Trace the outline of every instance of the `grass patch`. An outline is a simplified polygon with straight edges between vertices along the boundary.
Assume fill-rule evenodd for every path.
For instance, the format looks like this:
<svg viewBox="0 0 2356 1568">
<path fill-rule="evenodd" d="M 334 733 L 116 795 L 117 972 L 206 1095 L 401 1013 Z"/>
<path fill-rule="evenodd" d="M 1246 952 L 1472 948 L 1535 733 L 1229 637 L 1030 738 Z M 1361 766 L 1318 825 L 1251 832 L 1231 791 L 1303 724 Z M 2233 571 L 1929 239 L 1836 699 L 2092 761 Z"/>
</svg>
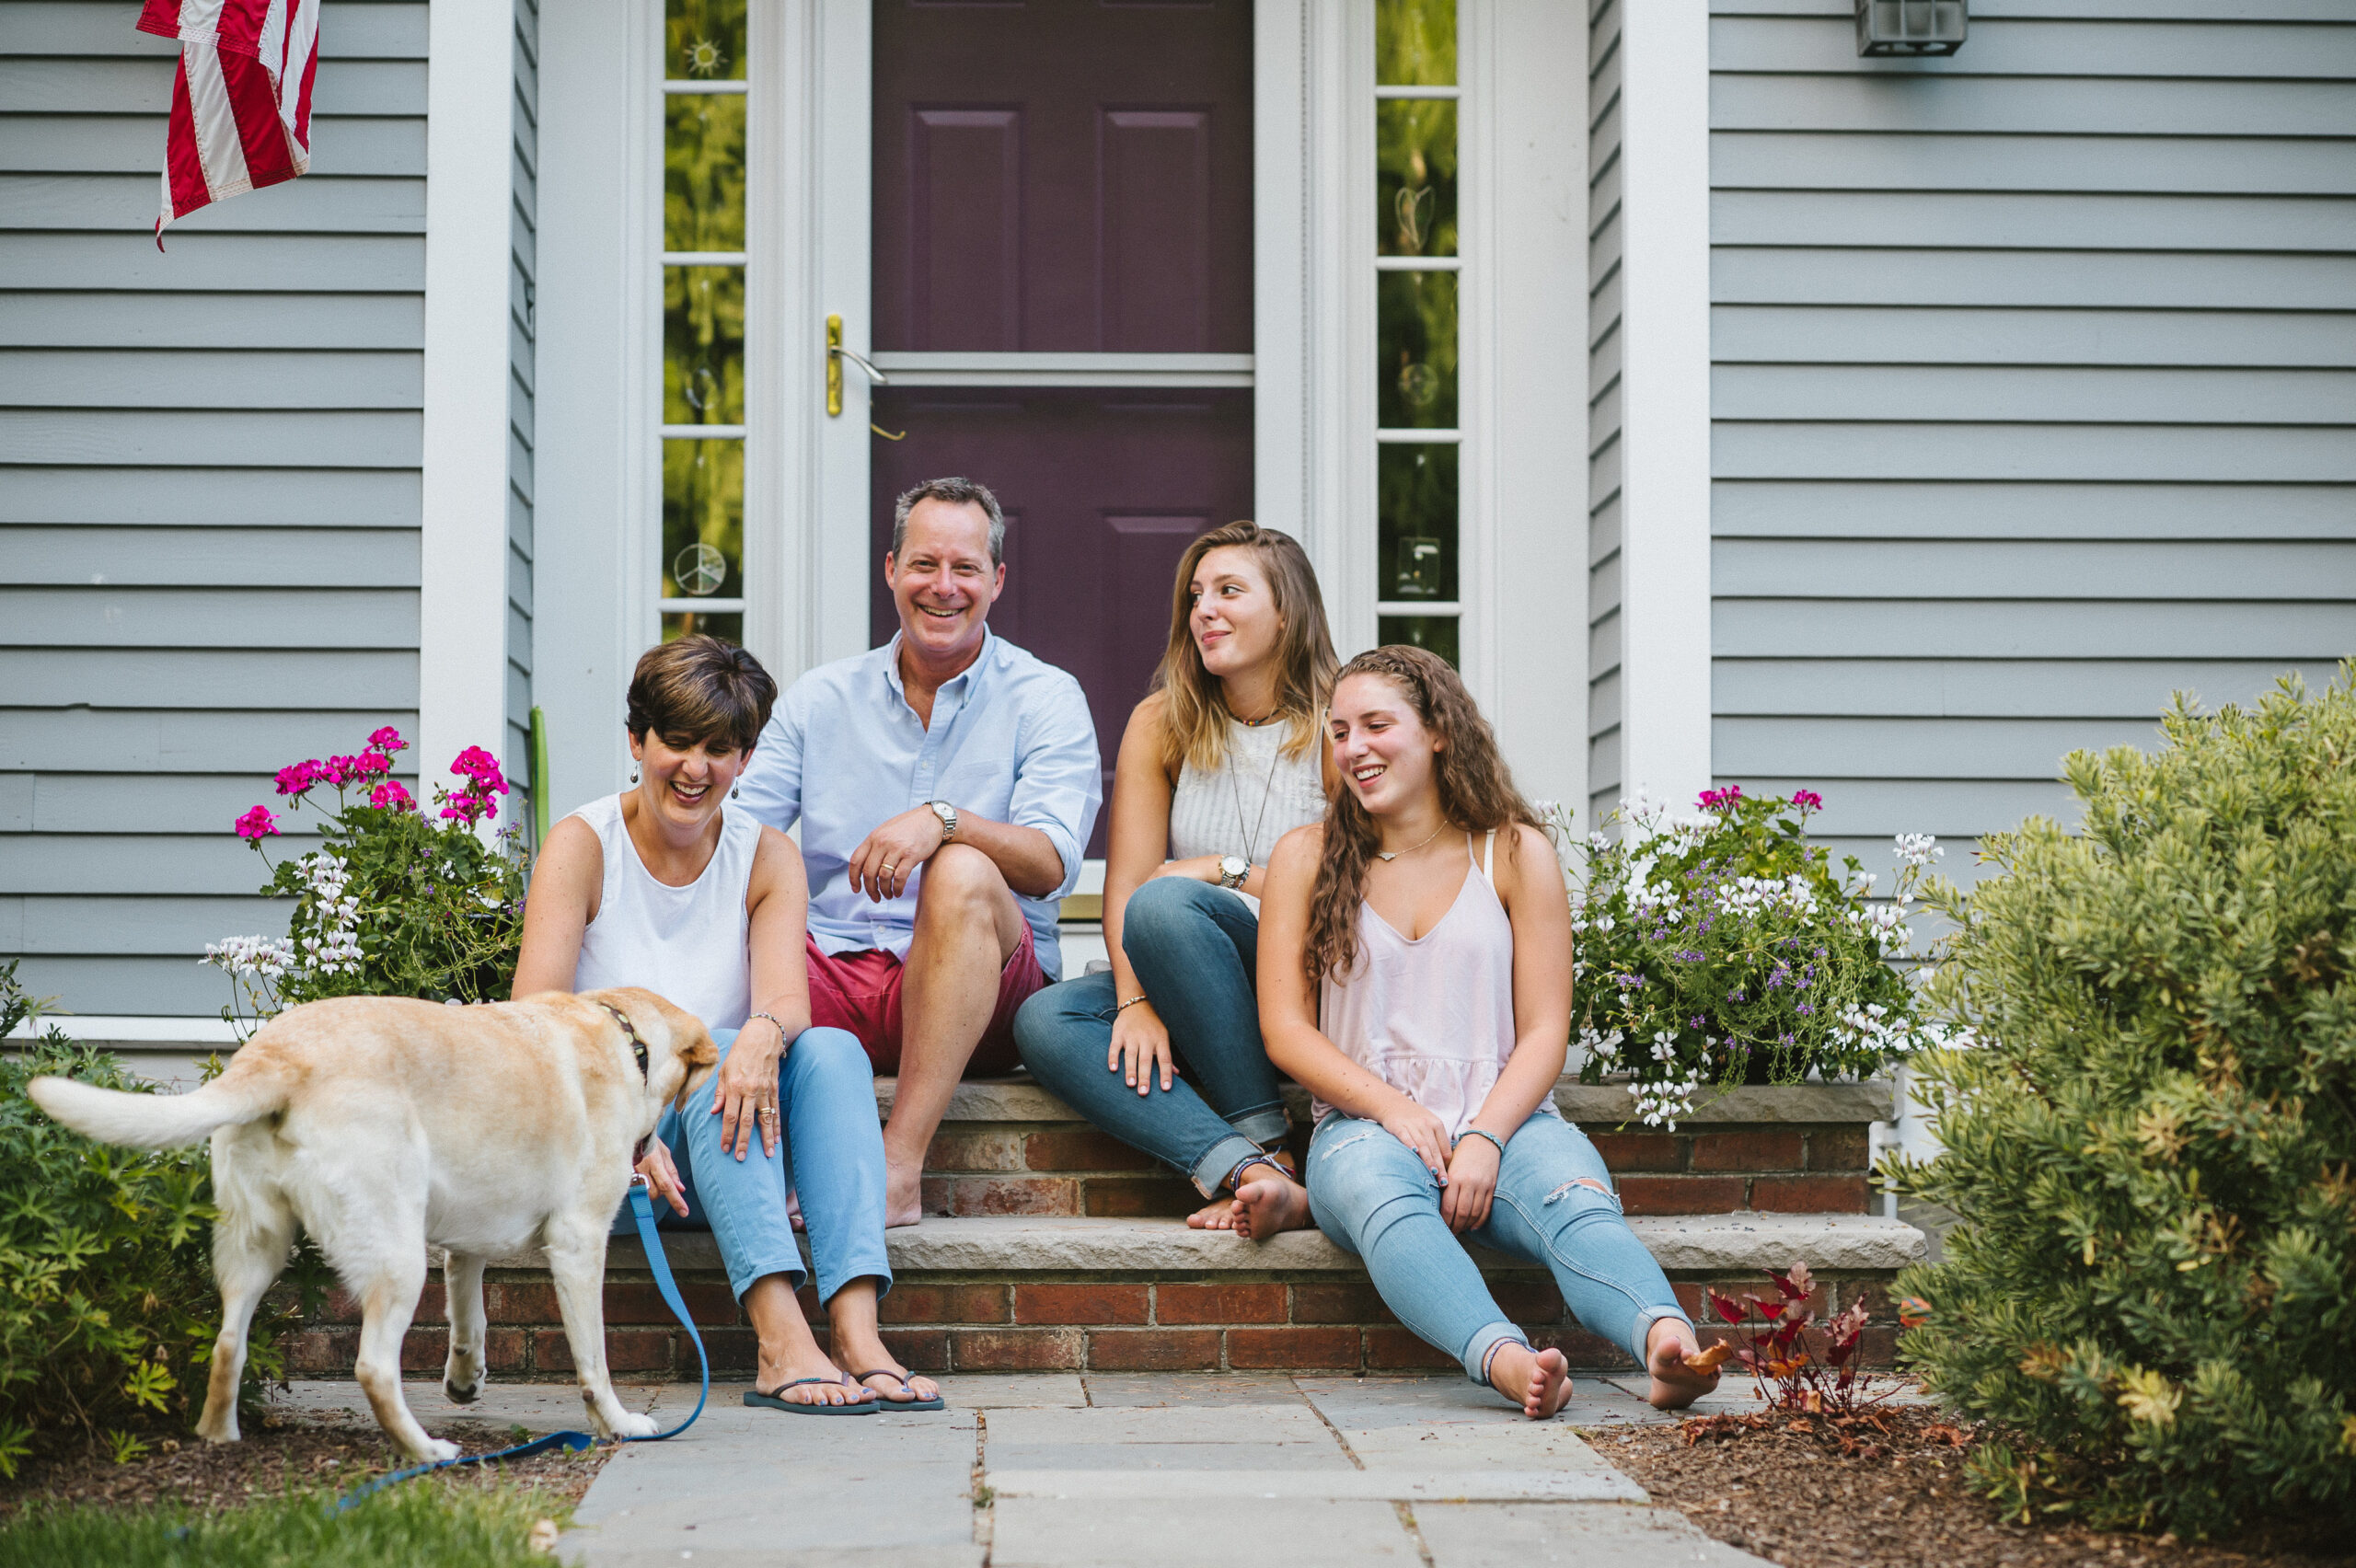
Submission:
<svg viewBox="0 0 2356 1568">
<path fill-rule="evenodd" d="M 61 1564 L 105 1564 L 110 1568 L 384 1568 L 389 1564 L 432 1564 L 435 1568 L 517 1568 L 550 1561 L 532 1553 L 526 1542 L 535 1521 L 553 1517 L 561 1525 L 572 1507 L 561 1494 L 537 1487 L 445 1487 L 428 1481 L 396 1487 L 336 1516 L 327 1511 L 331 1493 L 306 1492 L 256 1502 L 248 1506 L 208 1514 L 163 1505 L 122 1510 L 86 1505 L 38 1505 L 0 1531 L 0 1568 L 54 1568 Z"/>
</svg>

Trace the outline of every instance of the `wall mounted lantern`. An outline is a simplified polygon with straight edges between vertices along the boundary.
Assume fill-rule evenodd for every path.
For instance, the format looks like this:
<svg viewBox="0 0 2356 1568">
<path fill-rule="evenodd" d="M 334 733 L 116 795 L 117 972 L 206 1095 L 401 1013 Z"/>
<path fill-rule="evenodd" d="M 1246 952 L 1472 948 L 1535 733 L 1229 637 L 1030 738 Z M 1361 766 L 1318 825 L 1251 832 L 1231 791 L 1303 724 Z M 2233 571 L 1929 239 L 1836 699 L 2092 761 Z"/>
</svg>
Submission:
<svg viewBox="0 0 2356 1568">
<path fill-rule="evenodd" d="M 1863 57 L 1913 57 L 1955 54 L 1965 41 L 1968 30 L 1968 0 L 1855 0 L 1856 52 Z"/>
</svg>

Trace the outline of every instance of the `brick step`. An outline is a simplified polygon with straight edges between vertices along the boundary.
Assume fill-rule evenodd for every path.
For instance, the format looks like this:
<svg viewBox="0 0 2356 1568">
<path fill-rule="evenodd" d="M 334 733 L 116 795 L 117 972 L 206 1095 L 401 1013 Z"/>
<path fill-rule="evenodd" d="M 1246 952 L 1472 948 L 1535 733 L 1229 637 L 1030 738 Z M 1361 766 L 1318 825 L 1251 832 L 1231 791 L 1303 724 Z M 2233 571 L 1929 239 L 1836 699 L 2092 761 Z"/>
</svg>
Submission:
<svg viewBox="0 0 2356 1568">
<path fill-rule="evenodd" d="M 1334 1369 L 1355 1371 L 1446 1367 L 1453 1363 L 1409 1333 L 1382 1306 L 1359 1262 L 1312 1229 L 1257 1244 L 1160 1219 L 1000 1216 L 937 1218 L 887 1235 L 896 1285 L 883 1305 L 888 1343 L 909 1366 L 932 1371 Z M 1924 1255 L 1923 1234 L 1904 1223 L 1864 1216 L 1742 1214 L 1636 1217 L 1630 1221 L 1700 1322 L 1705 1286 L 1757 1290 L 1761 1270 L 1805 1259 L 1819 1279 L 1818 1309 L 1828 1315 L 1863 1299 L 1874 1317 L 1865 1346 L 1870 1365 L 1888 1366 L 1897 1337 L 1886 1289 L 1897 1269 Z M 552 1287 L 533 1257 L 495 1259 L 485 1287 L 492 1374 L 502 1378 L 544 1377 L 572 1370 Z M 606 1296 L 608 1355 L 618 1376 L 654 1379 L 694 1374 L 694 1352 L 661 1304 L 637 1241 L 616 1241 L 609 1255 Z M 668 1232 L 664 1249 L 719 1372 L 741 1374 L 752 1366 L 754 1340 L 731 1297 L 714 1242 L 707 1233 Z M 1543 1271 L 1475 1249 L 1500 1303 L 1538 1343 L 1558 1345 L 1582 1368 L 1626 1368 L 1625 1352 L 1578 1329 Z M 290 1370 L 306 1377 L 348 1376 L 356 1346 L 356 1309 L 340 1297 L 292 1348 Z M 403 1357 L 413 1375 L 437 1375 L 447 1346 L 439 1279 L 429 1285 Z M 804 1292 L 803 1309 L 820 1323 L 816 1302 Z"/>
<path fill-rule="evenodd" d="M 1894 1098 L 1888 1082 L 1734 1088 L 1708 1096 L 1674 1132 L 1629 1124 L 1631 1098 L 1623 1085 L 1585 1086 L 1567 1077 L 1557 1085 L 1555 1104 L 1594 1140 L 1619 1185 L 1626 1213 L 1634 1216 L 1734 1212 L 1864 1214 L 1869 1204 L 1870 1125 L 1892 1117 Z M 1086 1123 L 1077 1113 L 1027 1078 L 963 1083 L 929 1152 L 923 1192 L 927 1214 L 962 1217 L 1010 1216 L 1165 1217 L 1190 1214 L 1202 1201 L 1187 1181 Z M 1311 1124 L 1307 1091 L 1287 1084 L 1296 1157 L 1304 1152 Z M 877 1081 L 878 1113 L 888 1114 L 896 1085 L 888 1078 Z"/>
</svg>

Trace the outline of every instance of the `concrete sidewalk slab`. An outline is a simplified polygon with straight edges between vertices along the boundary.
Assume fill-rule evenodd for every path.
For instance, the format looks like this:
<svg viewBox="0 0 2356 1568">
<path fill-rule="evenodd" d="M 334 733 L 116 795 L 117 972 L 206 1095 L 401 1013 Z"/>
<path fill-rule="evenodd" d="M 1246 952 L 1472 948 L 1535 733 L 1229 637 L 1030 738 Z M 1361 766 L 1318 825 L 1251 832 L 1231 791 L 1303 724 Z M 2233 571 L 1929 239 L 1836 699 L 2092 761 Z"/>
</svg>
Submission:
<svg viewBox="0 0 2356 1568">
<path fill-rule="evenodd" d="M 1209 1373 L 1091 1373 L 1085 1375 L 1087 1403 L 1097 1408 L 1193 1405 L 1202 1407 L 1264 1404 L 1296 1405 L 1300 1398 L 1293 1378 L 1287 1374 Z"/>
<path fill-rule="evenodd" d="M 1127 1499 L 1113 1505 L 1016 1497 L 996 1506 L 992 1568 L 1196 1568 L 1278 1564 L 1285 1568 L 1338 1568 L 1369 1563 L 1414 1568 L 1421 1556 L 1391 1503 L 1227 1497 L 1212 1508 L 1200 1500 Z"/>
<path fill-rule="evenodd" d="M 575 1383 L 485 1384 L 477 1401 L 464 1405 L 449 1400 L 437 1381 L 404 1381 L 402 1393 L 413 1414 L 431 1430 L 443 1422 L 456 1420 L 479 1422 L 499 1427 L 522 1426 L 536 1435 L 558 1430 L 590 1430 L 588 1415 Z M 317 1416 L 341 1412 L 373 1424 L 375 1417 L 364 1392 L 350 1379 L 296 1381 L 270 1394 L 270 1408 Z M 627 1410 L 648 1412 L 665 1391 L 664 1387 L 617 1385 L 616 1394 Z M 687 1386 L 688 1409 L 692 1407 L 694 1386 Z"/>
<path fill-rule="evenodd" d="M 1773 1563 L 1707 1537 L 1669 1510 L 1578 1504 L 1419 1504 L 1414 1515 L 1434 1568 L 1534 1568 L 1538 1565 L 1566 1565 L 1570 1568 L 1777 1568 Z"/>
<path fill-rule="evenodd" d="M 1288 1405 L 1125 1407 L 1084 1410 L 1018 1409 L 989 1412 L 987 1462 L 989 1469 L 1077 1470 L 1346 1470 L 1352 1468 L 1318 1415 L 1296 1396 Z"/>
<path fill-rule="evenodd" d="M 1192 1498 L 1220 1502 L 1230 1498 L 1402 1501 L 1528 1501 L 1644 1503 L 1647 1496 L 1634 1482 L 1601 1464 L 1548 1470 L 1488 1470 L 1472 1471 L 1396 1469 L 1284 1471 L 1259 1470 L 988 1470 L 988 1482 L 995 1497 L 1034 1497 L 1078 1501 L 1172 1500 Z"/>
</svg>

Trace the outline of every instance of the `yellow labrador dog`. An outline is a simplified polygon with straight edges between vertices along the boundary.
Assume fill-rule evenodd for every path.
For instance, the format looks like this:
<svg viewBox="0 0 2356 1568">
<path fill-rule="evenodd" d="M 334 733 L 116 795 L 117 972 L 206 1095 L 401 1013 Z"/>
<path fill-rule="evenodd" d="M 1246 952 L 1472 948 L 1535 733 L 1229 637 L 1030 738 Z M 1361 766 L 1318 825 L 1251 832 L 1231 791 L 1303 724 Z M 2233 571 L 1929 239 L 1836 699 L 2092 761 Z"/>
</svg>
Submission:
<svg viewBox="0 0 2356 1568">
<path fill-rule="evenodd" d="M 355 1374 L 385 1431 L 422 1461 L 456 1458 L 458 1447 L 426 1435 L 401 1397 L 400 1349 L 426 1276 L 428 1245 L 444 1248 L 450 1339 L 444 1389 L 461 1403 L 477 1397 L 484 1369 L 483 1271 L 487 1257 L 545 1247 L 585 1405 L 595 1428 L 608 1436 L 649 1435 L 656 1423 L 622 1408 L 609 1382 L 604 1352 L 602 1290 L 608 1228 L 629 1182 L 634 1146 L 652 1132 L 661 1110 L 707 1076 L 718 1052 L 700 1021 L 649 991 L 625 988 L 462 1008 L 403 998 L 351 997 L 294 1007 L 259 1030 L 214 1081 L 183 1096 L 125 1094 L 53 1077 L 33 1079 L 29 1093 L 53 1118 L 102 1143 L 167 1147 L 210 1135 L 216 1220 L 213 1260 L 225 1307 L 199 1435 L 211 1442 L 237 1440 L 237 1398 L 252 1311 L 287 1262 L 298 1223 L 318 1243 L 364 1313 Z"/>
</svg>

